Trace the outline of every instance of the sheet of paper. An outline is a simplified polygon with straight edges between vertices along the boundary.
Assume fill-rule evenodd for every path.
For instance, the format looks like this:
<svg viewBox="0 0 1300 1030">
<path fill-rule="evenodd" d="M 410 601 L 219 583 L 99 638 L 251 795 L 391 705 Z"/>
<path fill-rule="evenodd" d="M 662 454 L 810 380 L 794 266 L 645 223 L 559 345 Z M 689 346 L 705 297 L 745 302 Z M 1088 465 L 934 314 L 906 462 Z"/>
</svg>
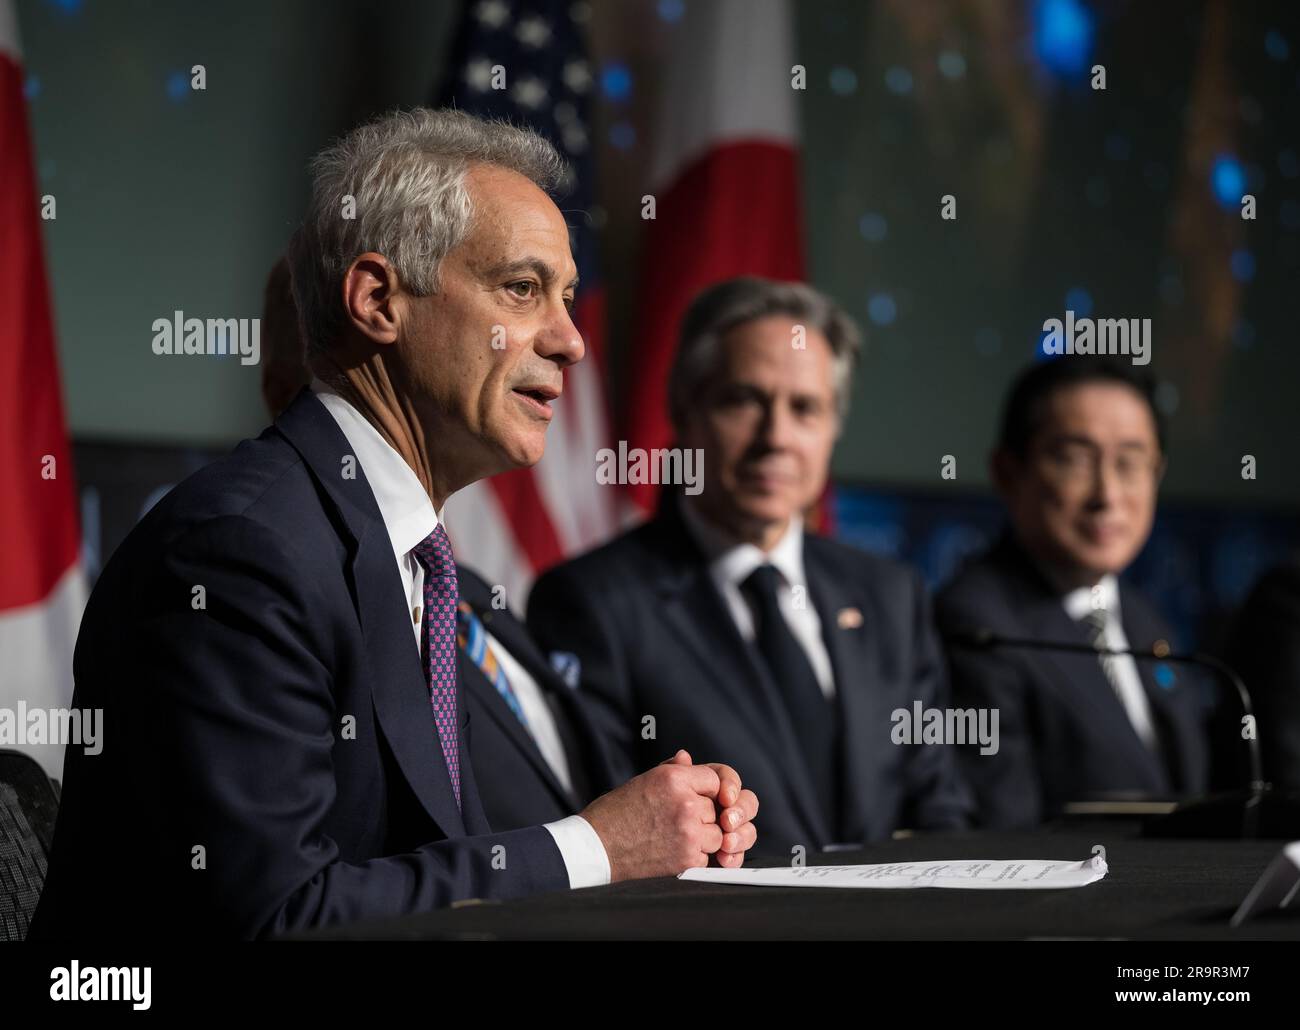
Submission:
<svg viewBox="0 0 1300 1030">
<path fill-rule="evenodd" d="M 687 869 L 678 878 L 711 883 L 759 886 L 893 889 L 930 887 L 1004 890 L 1009 889 L 1052 889 L 1084 886 L 1104 878 L 1109 868 L 1099 854 L 1082 862 L 1039 860 L 977 860 L 910 862 L 838 866 L 825 865 L 792 867 L 724 869 L 711 867 Z"/>
</svg>

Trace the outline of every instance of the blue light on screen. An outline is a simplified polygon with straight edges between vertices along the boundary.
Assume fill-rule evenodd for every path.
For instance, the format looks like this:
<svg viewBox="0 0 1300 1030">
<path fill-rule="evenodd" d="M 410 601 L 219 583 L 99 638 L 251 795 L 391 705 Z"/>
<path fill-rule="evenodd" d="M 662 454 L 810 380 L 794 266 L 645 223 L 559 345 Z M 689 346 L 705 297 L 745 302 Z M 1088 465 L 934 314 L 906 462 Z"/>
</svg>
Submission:
<svg viewBox="0 0 1300 1030">
<path fill-rule="evenodd" d="M 1079 76 L 1087 72 L 1093 47 L 1095 28 L 1093 13 L 1078 0 L 1038 0 L 1034 10 L 1033 44 L 1035 53 L 1046 68 L 1059 75 L 1069 77 Z"/>
<path fill-rule="evenodd" d="M 1232 155 L 1218 155 L 1211 166 L 1211 187 L 1217 200 L 1225 207 L 1234 207 L 1239 205 L 1246 190 L 1245 174 L 1241 163 Z"/>
</svg>

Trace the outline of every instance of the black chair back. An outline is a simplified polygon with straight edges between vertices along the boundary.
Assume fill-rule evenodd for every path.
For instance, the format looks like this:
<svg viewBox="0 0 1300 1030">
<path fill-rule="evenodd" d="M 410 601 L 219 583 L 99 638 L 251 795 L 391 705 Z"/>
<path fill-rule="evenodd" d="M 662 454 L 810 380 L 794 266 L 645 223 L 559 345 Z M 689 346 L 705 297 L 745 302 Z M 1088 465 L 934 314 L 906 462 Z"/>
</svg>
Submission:
<svg viewBox="0 0 1300 1030">
<path fill-rule="evenodd" d="M 57 788 L 37 762 L 25 753 L 0 749 L 0 941 L 24 941 L 44 883 L 59 797 Z"/>
</svg>

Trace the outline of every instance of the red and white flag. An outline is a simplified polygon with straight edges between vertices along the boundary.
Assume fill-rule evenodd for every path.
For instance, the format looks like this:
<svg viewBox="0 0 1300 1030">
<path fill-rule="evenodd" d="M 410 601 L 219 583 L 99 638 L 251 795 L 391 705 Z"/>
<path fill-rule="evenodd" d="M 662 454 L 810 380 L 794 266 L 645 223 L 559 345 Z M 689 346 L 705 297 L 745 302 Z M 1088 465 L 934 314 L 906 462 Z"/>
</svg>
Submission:
<svg viewBox="0 0 1300 1030">
<path fill-rule="evenodd" d="M 30 752 L 52 777 L 61 778 L 64 746 L 41 741 L 50 725 L 49 710 L 69 707 L 72 695 L 72 654 L 86 595 L 70 445 L 65 423 L 49 293 L 46 277 L 34 170 L 34 155 L 27 124 L 16 16 L 10 0 L 0 0 L 0 375 L 0 711 L 0 747 Z"/>
<path fill-rule="evenodd" d="M 637 339 L 631 355 L 630 390 L 624 429 L 629 448 L 658 449 L 673 443 L 666 402 L 666 386 L 682 317 L 692 298 L 706 286 L 745 273 L 781 280 L 803 280 L 805 272 L 799 175 L 794 58 L 790 12 L 784 0 L 711 0 L 687 4 L 671 35 L 649 192 L 655 199 L 655 218 L 647 222 Z M 642 511 L 652 511 L 658 487 L 646 484 L 629 487 Z"/>
</svg>

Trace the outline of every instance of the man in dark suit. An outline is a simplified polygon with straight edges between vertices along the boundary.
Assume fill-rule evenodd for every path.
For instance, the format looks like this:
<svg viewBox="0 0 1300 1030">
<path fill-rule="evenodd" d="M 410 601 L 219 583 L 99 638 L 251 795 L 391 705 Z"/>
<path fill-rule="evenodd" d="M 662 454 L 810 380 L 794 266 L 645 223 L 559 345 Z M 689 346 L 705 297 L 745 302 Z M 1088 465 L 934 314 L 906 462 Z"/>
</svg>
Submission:
<svg viewBox="0 0 1300 1030">
<path fill-rule="evenodd" d="M 662 511 L 649 523 L 541 577 L 530 599 L 529 622 L 540 644 L 578 657 L 583 689 L 605 708 L 627 770 L 663 758 L 665 739 L 714 752 L 739 765 L 762 798 L 761 838 L 768 850 L 878 839 L 901 827 L 952 828 L 963 826 L 968 805 L 950 747 L 893 742 L 897 711 L 944 704 L 943 668 L 923 588 L 915 573 L 895 563 L 804 532 L 801 514 L 822 494 L 845 406 L 857 345 L 857 329 L 831 301 L 805 286 L 747 278 L 726 282 L 701 294 L 684 320 L 670 386 L 671 412 L 680 447 L 702 455 L 703 479 L 665 491 Z"/>
<path fill-rule="evenodd" d="M 558 153 L 533 133 L 454 112 L 413 111 L 386 117 L 352 132 L 316 159 L 310 212 L 292 247 L 294 288 L 317 380 L 261 435 L 179 485 L 144 518 L 107 564 L 85 611 L 74 661 L 76 707 L 104 709 L 102 754 L 71 750 L 46 885 L 30 937 L 250 937 L 420 911 L 468 897 L 502 898 L 648 875 L 670 875 L 711 860 L 735 867 L 753 841 L 756 800 L 725 765 L 695 766 L 684 752 L 557 822 L 498 832 L 486 822 L 473 769 L 471 717 L 458 676 L 456 565 L 439 513 L 447 497 L 470 481 L 538 461 L 564 368 L 584 355 L 569 315 L 574 273 L 565 220 L 545 192 L 563 172 Z"/>
<path fill-rule="evenodd" d="M 504 593 L 491 588 L 476 572 L 458 562 L 460 602 L 457 620 L 460 671 L 467 713 L 476 728 L 470 757 L 488 825 L 496 831 L 546 824 L 571 815 L 627 777 L 617 777 L 606 742 L 582 696 L 558 676 L 504 602 Z M 279 417 L 304 386 L 313 382 L 300 329 L 287 260 L 281 257 L 268 278 L 263 300 L 261 396 L 272 420 Z M 381 450 L 373 459 L 382 466 L 385 458 Z"/>
<path fill-rule="evenodd" d="M 998 444 L 991 460 L 992 476 L 1009 513 L 1010 529 L 990 551 L 968 564 L 937 598 L 936 617 L 947 638 L 955 703 L 999 711 L 1000 743 L 995 754 L 962 749 L 963 767 L 978 799 L 980 822 L 992 826 L 1030 825 L 1055 816 L 1068 801 L 1118 794 L 1169 796 L 1202 792 L 1207 780 L 1206 682 L 1181 668 L 1125 656 L 1096 656 L 1001 646 L 970 648 L 970 634 L 1083 644 L 1112 649 L 1145 648 L 1173 640 L 1169 628 L 1140 593 L 1117 578 L 1144 546 L 1153 522 L 1158 484 L 1164 471 L 1164 432 L 1150 382 L 1129 366 L 1092 356 L 1072 356 L 1034 365 L 1020 376 L 1006 401 Z"/>
</svg>

